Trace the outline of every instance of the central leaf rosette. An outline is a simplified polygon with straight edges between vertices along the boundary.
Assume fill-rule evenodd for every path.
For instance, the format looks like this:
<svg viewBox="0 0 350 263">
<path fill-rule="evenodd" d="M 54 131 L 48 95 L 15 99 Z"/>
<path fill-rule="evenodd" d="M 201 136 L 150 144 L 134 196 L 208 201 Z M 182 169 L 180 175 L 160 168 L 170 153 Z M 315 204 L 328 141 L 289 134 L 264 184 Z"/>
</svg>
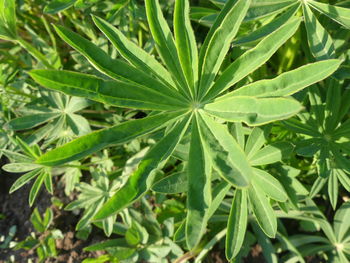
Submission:
<svg viewBox="0 0 350 263">
<path fill-rule="evenodd" d="M 255 126 L 289 118 L 302 110 L 302 104 L 290 95 L 331 75 L 342 64 L 338 59 L 326 60 L 310 64 L 282 74 L 275 78 L 253 82 L 237 89 L 235 85 L 268 61 L 271 57 L 297 30 L 302 20 L 291 13 L 288 21 L 260 40 L 256 46 L 248 50 L 225 68 L 222 64 L 249 8 L 251 0 L 228 0 L 212 26 L 199 51 L 189 18 L 189 2 L 185 0 L 175 0 L 174 35 L 171 31 L 162 13 L 158 0 L 146 0 L 145 4 L 149 26 L 161 62 L 126 37 L 120 30 L 101 18 L 93 17 L 94 22 L 116 48 L 123 59 L 112 59 L 99 47 L 77 34 L 59 25 L 55 29 L 62 39 L 87 58 L 94 67 L 104 74 L 106 78 L 63 70 L 36 70 L 29 72 L 33 79 L 44 87 L 71 95 L 85 98 L 114 106 L 144 110 L 150 113 L 147 117 L 122 123 L 78 138 L 41 156 L 36 162 L 41 165 L 56 166 L 80 159 L 109 146 L 121 144 L 136 138 L 167 127 L 162 139 L 149 150 L 133 174 L 122 188 L 115 193 L 99 211 L 93 219 L 101 220 L 117 213 L 143 196 L 152 186 L 156 180 L 155 171 L 165 164 L 185 135 L 190 137 L 187 161 L 187 216 L 183 227 L 189 249 L 197 246 L 206 228 L 207 222 L 218 206 L 230 187 L 236 187 L 236 191 L 228 225 L 227 256 L 230 260 L 237 254 L 242 244 L 247 222 L 248 200 L 260 226 L 269 237 L 275 236 L 277 229 L 276 217 L 267 197 L 269 193 L 262 189 L 259 182 L 266 180 L 280 192 L 273 197 L 283 202 L 284 196 L 279 184 L 269 176 L 252 167 L 252 157 L 228 130 L 226 123 L 231 122 Z M 212 197 L 212 172 L 214 168 L 221 177 L 223 184 L 219 194 Z M 278 155 L 280 148 L 276 147 L 274 153 Z"/>
</svg>

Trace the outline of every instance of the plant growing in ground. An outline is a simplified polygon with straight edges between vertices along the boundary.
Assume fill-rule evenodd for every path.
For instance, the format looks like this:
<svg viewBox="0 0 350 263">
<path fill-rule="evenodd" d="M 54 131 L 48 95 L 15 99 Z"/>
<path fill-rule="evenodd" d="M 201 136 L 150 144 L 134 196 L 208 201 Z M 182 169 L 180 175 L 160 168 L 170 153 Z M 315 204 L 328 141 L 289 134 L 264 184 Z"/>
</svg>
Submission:
<svg viewBox="0 0 350 263">
<path fill-rule="evenodd" d="M 0 79 L 5 94 L 1 99 L 0 123 L 5 124 L 0 133 L 1 153 L 12 162 L 3 166 L 4 171 L 24 174 L 12 185 L 11 193 L 32 181 L 29 202 L 32 207 L 43 183 L 50 194 L 56 195 L 54 188 L 63 189 L 70 200 L 78 197 L 65 208 L 80 214 L 75 236 L 85 240 L 92 232 L 92 226 L 96 226 L 112 239 L 86 247 L 86 251 L 106 251 L 106 255 L 85 262 L 134 261 L 165 262 L 164 258 L 181 262 L 195 257 L 195 262 L 201 262 L 207 253 L 226 236 L 226 258 L 237 263 L 248 254 L 251 246 L 258 242 L 268 262 L 304 261 L 304 257 L 317 255 L 331 262 L 347 262 L 347 233 L 338 235 L 327 220 L 307 196 L 330 205 L 322 210 L 329 219 L 340 202 L 340 193 L 345 201 L 345 192 L 338 188 L 338 181 L 349 191 L 348 126 L 348 69 L 349 53 L 345 43 L 350 36 L 346 30 L 349 26 L 347 1 L 332 5 L 314 1 L 212 0 L 221 10 L 198 22 L 210 24 L 210 30 L 197 43 L 190 20 L 200 17 L 197 11 L 205 11 L 202 7 L 193 9 L 190 17 L 189 0 L 175 0 L 172 31 L 168 24 L 172 3 L 161 4 L 156 0 L 146 0 L 144 7 L 134 0 L 119 2 L 112 7 L 111 2 L 55 1 L 40 4 L 48 15 L 38 20 L 26 20 L 25 32 L 19 29 L 13 0 L 0 1 L 0 37 L 13 43 L 11 51 L 0 55 L 9 61 L 14 53 L 21 52 L 20 62 L 12 62 L 1 72 Z M 322 229 L 326 238 L 319 234 L 315 237 L 291 235 L 285 218 L 299 220 L 303 229 Z M 40 259 L 56 255 L 52 239 L 48 242 L 33 237 Z M 76 51 L 67 54 L 63 41 L 57 42 L 46 17 L 55 24 L 56 33 Z M 94 23 L 109 41 L 97 36 L 86 15 L 91 11 L 104 17 L 92 16 Z M 334 218 L 348 232 L 344 216 L 348 205 L 342 205 Z M 90 108 L 102 123 L 79 115 L 78 110 Z M 38 232 L 44 232 L 37 222 L 44 223 L 36 209 L 32 221 Z M 49 33 L 47 39 L 30 28 L 37 29 L 41 26 Z M 315 242 L 315 250 L 305 245 L 304 240 Z M 23 63 L 31 76 L 17 68 Z M 328 193 L 323 193 L 323 186 L 328 182 Z M 89 124 L 93 127 L 102 128 L 91 133 Z M 32 43 L 25 37 L 27 32 L 32 38 Z M 345 28 L 333 29 L 339 24 Z M 147 14 L 148 28 L 144 23 Z M 333 39 L 327 31 L 337 36 Z"/>
<path fill-rule="evenodd" d="M 123 187 L 112 196 L 95 215 L 94 220 L 101 220 L 117 213 L 137 200 L 149 190 L 155 180 L 154 169 L 159 169 L 170 156 L 184 135 L 190 134 L 190 148 L 188 157 L 187 172 L 188 185 L 187 206 L 188 210 L 185 229 L 187 245 L 191 249 L 198 244 L 205 230 L 212 205 L 211 190 L 211 173 L 214 168 L 226 182 L 239 189 L 244 189 L 250 185 L 256 175 L 241 147 L 220 121 L 231 122 L 242 122 L 251 126 L 262 125 L 271 122 L 286 119 L 298 113 L 302 108 L 301 104 L 290 95 L 331 75 L 342 63 L 338 60 L 328 60 L 312 63 L 283 74 L 274 79 L 257 81 L 226 93 L 232 86 L 266 62 L 282 44 L 294 34 L 300 23 L 300 19 L 294 18 L 278 29 L 265 37 L 256 47 L 246 52 L 232 63 L 218 76 L 219 70 L 232 41 L 249 8 L 250 1 L 228 1 L 212 26 L 198 53 L 188 14 L 189 7 L 187 1 L 176 1 L 174 15 L 174 38 L 162 15 L 158 1 L 150 0 L 145 2 L 149 26 L 159 54 L 166 68 L 156 60 L 127 39 L 120 31 L 101 18 L 94 17 L 94 22 L 130 64 L 117 59 L 112 59 L 104 52 L 92 43 L 75 33 L 60 26 L 56 26 L 56 31 L 65 41 L 82 54 L 100 71 L 110 78 L 106 79 L 70 71 L 36 70 L 29 72 L 33 79 L 45 87 L 71 95 L 84 97 L 110 105 L 156 111 L 145 118 L 131 121 L 81 137 L 65 145 L 48 152 L 36 160 L 37 164 L 48 166 L 58 166 L 81 158 L 111 145 L 120 144 L 166 126 L 170 127 L 160 141 L 148 151 L 138 168 Z M 266 215 L 274 212 L 263 208 L 259 187 L 255 185 L 250 191 L 249 198 L 256 206 L 254 211 L 260 225 L 267 235 L 274 237 L 278 225 L 273 222 L 261 223 Z M 229 220 L 229 229 L 233 230 L 232 237 L 238 239 L 236 230 L 244 220 L 238 214 L 236 220 Z M 236 255 L 239 249 L 227 254 L 230 259 Z"/>
</svg>

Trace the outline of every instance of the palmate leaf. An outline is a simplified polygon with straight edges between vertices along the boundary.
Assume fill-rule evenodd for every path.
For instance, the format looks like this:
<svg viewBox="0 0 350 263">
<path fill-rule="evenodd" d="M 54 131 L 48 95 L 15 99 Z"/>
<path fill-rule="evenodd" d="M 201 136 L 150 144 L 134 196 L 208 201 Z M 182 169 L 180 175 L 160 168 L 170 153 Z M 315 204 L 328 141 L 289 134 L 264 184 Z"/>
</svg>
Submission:
<svg viewBox="0 0 350 263">
<path fill-rule="evenodd" d="M 248 13 L 252 1 L 240 0 L 228 0 L 212 26 L 198 54 L 195 38 L 188 17 L 189 2 L 185 0 L 176 0 L 174 18 L 175 39 L 161 11 L 159 0 L 146 0 L 145 4 L 149 28 L 164 66 L 151 55 L 143 51 L 109 23 L 97 17 L 93 18 L 95 23 L 129 64 L 119 59 L 112 59 L 101 49 L 84 38 L 60 26 L 56 29 L 61 38 L 89 60 L 93 66 L 111 79 L 103 79 L 88 75 L 66 71 L 32 71 L 31 75 L 40 84 L 47 88 L 117 106 L 157 111 L 142 119 L 133 120 L 83 136 L 38 158 L 37 164 L 55 166 L 83 158 L 108 146 L 121 144 L 138 137 L 169 126 L 163 137 L 149 150 L 125 184 L 98 211 L 93 220 L 100 221 L 116 214 L 139 199 L 153 186 L 157 191 L 157 186 L 154 182 L 156 170 L 162 168 L 186 133 L 190 139 L 189 153 L 184 155 L 187 187 L 165 189 L 174 192 L 187 192 L 187 217 L 176 238 L 186 238 L 187 246 L 191 249 L 196 248 L 205 232 L 208 220 L 219 206 L 231 186 L 237 188 L 229 221 L 229 235 L 227 257 L 231 260 L 239 251 L 244 239 L 249 205 L 263 231 L 270 237 L 276 236 L 277 224 L 275 212 L 270 202 L 270 198 L 283 203 L 288 197 L 282 185 L 271 175 L 251 165 L 264 165 L 280 160 L 291 151 L 291 145 L 283 143 L 263 147 L 265 142 L 265 130 L 258 128 L 254 129 L 244 148 L 247 127 L 243 129 L 241 122 L 254 126 L 286 119 L 298 113 L 303 107 L 299 101 L 289 96 L 331 75 L 341 65 L 339 60 L 329 60 L 308 65 L 282 74 L 275 79 L 253 82 L 224 96 L 220 95 L 264 64 L 298 29 L 301 19 L 293 17 L 298 8 L 295 1 L 279 1 L 285 8 L 294 7 L 280 22 L 264 32 L 264 37 L 254 48 L 247 51 L 225 69 L 222 64 L 242 22 Z M 212 169 L 216 170 L 220 176 L 215 193 L 211 189 Z M 236 122 L 233 137 L 224 122 Z M 256 11 L 256 16 L 263 16 Z"/>
</svg>

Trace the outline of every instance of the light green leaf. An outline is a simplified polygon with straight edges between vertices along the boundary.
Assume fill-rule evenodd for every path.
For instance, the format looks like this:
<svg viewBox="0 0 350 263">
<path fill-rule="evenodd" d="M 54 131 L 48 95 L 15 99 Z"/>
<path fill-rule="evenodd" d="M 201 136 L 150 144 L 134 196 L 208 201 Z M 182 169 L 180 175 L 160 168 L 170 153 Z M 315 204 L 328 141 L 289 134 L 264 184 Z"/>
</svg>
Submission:
<svg viewBox="0 0 350 263">
<path fill-rule="evenodd" d="M 212 84 L 230 47 L 232 41 L 238 31 L 239 27 L 245 16 L 250 4 L 251 0 L 228 0 L 210 30 L 200 50 L 199 65 L 200 73 L 201 71 L 199 93 L 200 97 L 205 94 Z"/>
<path fill-rule="evenodd" d="M 259 225 L 266 235 L 272 238 L 274 238 L 276 234 L 277 230 L 277 221 L 275 213 L 270 204 L 264 192 L 253 181 L 251 185 L 248 189 L 248 194 L 251 208 L 256 218 Z"/>
<path fill-rule="evenodd" d="M 272 143 L 261 149 L 254 155 L 250 158 L 250 163 L 255 166 L 260 165 L 264 165 L 282 161 L 282 159 L 286 159 L 289 158 L 294 148 L 292 144 L 288 142 L 275 142 L 277 143 Z"/>
<path fill-rule="evenodd" d="M 335 57 L 335 50 L 332 38 L 319 22 L 306 3 L 303 3 L 303 11 L 305 20 L 305 24 L 307 33 L 308 41 L 312 55 L 318 60 L 330 59 Z"/>
<path fill-rule="evenodd" d="M 9 191 L 9 193 L 11 193 L 17 190 L 31 180 L 35 177 L 40 173 L 41 169 L 36 169 L 34 170 L 29 172 L 23 175 L 14 182 Z"/>
<path fill-rule="evenodd" d="M 336 170 L 338 179 L 344 188 L 349 192 L 350 192 L 350 180 L 349 176 L 342 170 L 338 169 Z"/>
<path fill-rule="evenodd" d="M 153 185 L 151 189 L 154 191 L 159 193 L 172 194 L 187 192 L 188 181 L 187 178 L 187 173 L 183 172 L 179 172 L 168 176 L 160 180 Z"/>
<path fill-rule="evenodd" d="M 15 131 L 19 130 L 30 129 L 38 126 L 51 120 L 60 116 L 60 114 L 58 113 L 43 113 L 41 114 L 29 115 L 17 118 L 14 119 L 8 122 L 7 124 L 11 129 Z"/>
<path fill-rule="evenodd" d="M 256 126 L 279 120 L 287 119 L 298 113 L 302 108 L 301 104 L 293 98 L 259 98 L 244 96 L 236 96 L 217 100 L 212 103 L 205 105 L 204 110 L 211 115 L 230 122 L 243 122 L 251 126 Z"/>
<path fill-rule="evenodd" d="M 44 183 L 47 190 L 50 194 L 53 194 L 53 186 L 51 173 L 47 171 L 43 172 L 45 173 L 44 179 Z"/>
<path fill-rule="evenodd" d="M 343 239 L 347 237 L 346 235 L 350 227 L 350 220 L 348 220 L 350 216 L 350 202 L 345 202 L 342 206 L 338 208 L 336 213 L 334 217 L 334 223 L 333 221 L 334 227 L 334 231 L 337 238 L 338 243 L 339 242 L 343 241 Z"/>
<path fill-rule="evenodd" d="M 195 95 L 195 88 L 198 83 L 198 54 L 196 42 L 193 30 L 192 29 L 189 17 L 189 0 L 175 0 L 174 21 L 174 30 L 176 45 L 177 50 L 180 62 L 188 84 L 191 89 L 193 97 Z"/>
<path fill-rule="evenodd" d="M 331 169 L 328 181 L 328 195 L 330 199 L 331 204 L 334 211 L 336 208 L 337 203 L 338 199 L 338 193 L 339 189 L 338 182 L 337 174 L 335 170 L 336 169 Z"/>
<path fill-rule="evenodd" d="M 248 216 L 248 212 L 247 199 L 248 199 L 246 190 L 244 189 L 241 190 L 237 189 L 233 200 L 228 221 L 228 225 L 226 239 L 226 257 L 231 260 L 240 252 L 244 239 L 247 226 Z"/>
<path fill-rule="evenodd" d="M 284 25 L 293 17 L 298 10 L 300 6 L 300 3 L 295 3 L 295 4 L 291 6 L 288 10 L 281 15 L 276 18 L 271 20 L 272 21 L 268 23 L 249 33 L 239 38 L 235 41 L 234 40 L 234 44 L 239 45 L 240 45 L 256 41 L 270 34 Z"/>
<path fill-rule="evenodd" d="M 123 57 L 136 67 L 148 74 L 155 76 L 166 84 L 170 86 L 175 87 L 176 86 L 171 77 L 169 73 L 155 58 L 146 52 L 129 39 L 118 29 L 106 21 L 99 17 L 93 16 L 93 20 L 96 25 L 106 36 L 120 53 Z"/>
<path fill-rule="evenodd" d="M 68 95 L 84 97 L 89 99 L 116 106 L 140 109 L 161 110 L 174 110 L 185 107 L 184 103 L 180 99 L 174 98 L 162 93 L 161 91 L 147 88 L 147 87 L 118 80 L 112 81 L 104 80 L 91 75 L 84 74 L 70 71 L 40 70 L 34 70 L 30 72 L 31 77 L 39 84 L 50 89 L 63 92 Z"/>
<path fill-rule="evenodd" d="M 16 39 L 17 37 L 16 22 L 16 1 L 14 0 L 0 0 L 0 38 L 2 38 L 8 40 Z"/>
<path fill-rule="evenodd" d="M 44 9 L 44 13 L 49 14 L 55 14 L 64 10 L 72 6 L 78 0 L 51 0 L 45 7 Z"/>
<path fill-rule="evenodd" d="M 35 169 L 37 169 L 41 167 L 42 166 L 34 163 L 8 163 L 10 164 L 6 164 L 3 166 L 2 167 L 3 170 L 8 172 L 11 173 L 21 173 L 31 171 Z"/>
<path fill-rule="evenodd" d="M 260 19 L 264 17 L 279 13 L 280 13 L 291 5 L 295 3 L 297 1 L 291 0 L 272 0 L 274 1 L 268 0 L 252 0 L 252 3 L 249 9 L 245 18 L 245 21 L 248 21 Z"/>
<path fill-rule="evenodd" d="M 211 161 L 208 155 L 208 150 L 203 142 L 202 132 L 200 129 L 200 125 L 198 122 L 198 115 L 195 115 L 192 124 L 191 135 L 191 139 L 188 163 L 188 183 L 187 206 L 188 210 L 186 220 L 186 242 L 189 249 L 194 248 L 199 242 L 206 228 L 208 217 L 208 213 L 211 202 Z"/>
<path fill-rule="evenodd" d="M 228 131 L 226 127 L 216 122 L 210 117 L 205 114 L 201 114 L 199 121 L 202 132 L 202 137 L 207 146 L 214 167 L 225 180 L 236 187 L 245 187 L 249 185 L 250 177 L 254 174 L 243 150 Z"/>
<path fill-rule="evenodd" d="M 90 126 L 88 120 L 81 116 L 76 114 L 71 113 L 66 115 L 68 125 L 76 135 L 81 136 L 91 133 L 91 131 Z"/>
<path fill-rule="evenodd" d="M 29 196 L 29 205 L 31 206 L 33 205 L 36 198 L 43 183 L 44 179 L 46 175 L 47 174 L 42 172 L 37 178 L 34 183 L 30 191 Z"/>
<path fill-rule="evenodd" d="M 291 36 L 295 33 L 299 26 L 301 21 L 300 19 L 294 19 L 281 27 L 260 41 L 258 45 L 254 48 L 247 51 L 227 67 L 222 74 L 216 81 L 205 97 L 205 100 L 213 98 L 217 95 L 226 90 L 233 85 L 254 71 L 265 63 Z"/>
<path fill-rule="evenodd" d="M 259 185 L 262 190 L 271 198 L 275 200 L 280 202 L 284 202 L 287 201 L 288 197 L 283 187 L 278 180 L 268 173 L 266 171 L 254 168 L 254 179 L 253 179 L 256 184 Z"/>
<path fill-rule="evenodd" d="M 158 52 L 168 69 L 172 74 L 174 80 L 178 85 L 179 90 L 186 94 L 190 91 L 187 85 L 185 77 L 183 72 L 181 66 L 179 58 L 177 54 L 176 45 L 173 36 L 163 15 L 159 4 L 158 0 L 146 0 L 145 3 L 147 18 L 151 33 L 156 44 Z"/>
<path fill-rule="evenodd" d="M 231 185 L 227 183 L 227 182 L 223 180 L 212 189 L 212 200 L 211 204 L 209 208 L 208 216 L 209 220 L 214 214 L 221 204 L 231 187 Z"/>
<path fill-rule="evenodd" d="M 248 138 L 244 148 L 246 154 L 249 160 L 251 157 L 251 156 L 255 155 L 264 144 L 266 141 L 268 137 L 268 131 L 267 129 L 263 129 L 259 127 L 254 127 L 251 131 Z"/>
<path fill-rule="evenodd" d="M 156 175 L 155 170 L 161 167 L 171 155 L 177 145 L 181 139 L 188 126 L 189 121 L 189 117 L 185 117 L 182 121 L 177 124 L 171 131 L 147 152 L 137 169 L 129 178 L 125 185 L 105 203 L 95 216 L 94 220 L 100 220 L 117 213 L 137 200 L 149 190 L 152 185 Z"/>
<path fill-rule="evenodd" d="M 293 94 L 301 90 L 326 78 L 336 71 L 339 66 L 340 66 L 341 62 L 340 60 L 332 59 L 308 64 L 291 71 L 284 73 L 273 79 L 263 80 L 257 81 L 251 84 L 242 87 L 220 98 L 224 98 L 234 96 L 244 96 L 267 97 L 271 97 L 288 96 Z"/>
<path fill-rule="evenodd" d="M 308 4 L 320 12 L 326 15 L 335 21 L 349 29 L 350 29 L 350 10 L 349 8 L 345 8 L 333 5 L 326 4 L 318 2 L 312 0 L 308 0 Z"/>
<path fill-rule="evenodd" d="M 161 113 L 141 119 L 134 120 L 119 124 L 110 128 L 103 129 L 78 138 L 45 154 L 38 158 L 37 163 L 48 166 L 55 166 L 83 158 L 102 149 L 112 145 L 121 144 L 133 139 L 164 127 L 170 120 L 174 121 L 186 112 L 178 112 Z"/>
<path fill-rule="evenodd" d="M 166 86 L 159 81 L 153 78 L 146 73 L 133 67 L 126 63 L 122 61 L 117 59 L 113 59 L 101 49 L 91 42 L 77 34 L 61 26 L 56 26 L 55 28 L 60 37 L 75 49 L 87 58 L 92 65 L 97 69 L 108 76 L 114 79 L 118 80 L 122 80 L 135 83 L 141 86 L 145 86 L 150 89 L 154 89 L 170 96 L 178 97 L 180 95 L 178 93 L 174 92 L 174 90 Z"/>
</svg>

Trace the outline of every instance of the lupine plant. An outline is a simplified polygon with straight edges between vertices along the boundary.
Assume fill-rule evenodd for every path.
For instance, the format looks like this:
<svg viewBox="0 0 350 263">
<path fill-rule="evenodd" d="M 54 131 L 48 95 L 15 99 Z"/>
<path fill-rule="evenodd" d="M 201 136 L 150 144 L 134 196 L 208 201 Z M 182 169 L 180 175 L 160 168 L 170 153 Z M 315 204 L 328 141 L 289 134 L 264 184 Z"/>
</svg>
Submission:
<svg viewBox="0 0 350 263">
<path fill-rule="evenodd" d="M 334 262 L 348 262 L 348 227 L 344 219 L 348 213 L 348 203 L 344 203 L 335 213 L 333 229 L 311 198 L 329 202 L 334 211 L 341 201 L 339 183 L 350 192 L 348 99 L 349 53 L 345 43 L 349 39 L 350 15 L 347 0 L 337 4 L 306 0 L 226 0 L 201 2 L 202 6 L 191 7 L 189 0 L 175 0 L 173 5 L 155 0 L 146 0 L 142 3 L 132 0 L 101 8 L 99 1 L 54 1 L 41 5 L 45 16 L 41 19 L 54 47 L 50 49 L 47 40 L 32 44 L 19 33 L 15 0 L 0 0 L 0 37 L 15 44 L 35 59 L 23 74 L 31 92 L 21 88 L 17 96 L 38 97 L 32 101 L 20 103 L 20 110 L 3 110 L 3 138 L 8 138 L 0 152 L 12 162 L 3 166 L 4 171 L 23 174 L 15 182 L 9 192 L 18 190 L 30 181 L 34 181 L 29 194 L 30 207 L 38 198 L 42 184 L 53 195 L 60 186 L 57 176 L 64 174 L 66 195 L 72 200 L 64 210 L 83 211 L 74 229 L 81 235 L 85 231 L 90 235 L 92 226 L 102 229 L 106 237 L 119 236 L 87 247 L 85 251 L 107 251 L 96 260 L 90 258 L 85 262 L 134 262 L 138 260 L 153 262 L 185 262 L 191 258 L 200 263 L 213 247 L 224 238 L 225 257 L 231 262 L 240 262 L 249 252 L 250 247 L 257 242 L 262 248 L 266 262 L 276 262 L 282 251 L 283 262 L 305 262 L 305 256 L 319 257 Z M 292 235 L 283 223 L 291 219 L 306 222 L 322 230 L 325 236 Z M 84 109 L 101 108 L 103 113 L 123 113 L 110 117 L 101 125 L 80 114 Z M 124 15 L 138 18 L 138 27 L 128 26 L 121 22 Z M 75 21 L 75 11 L 82 12 L 86 21 Z M 57 254 L 51 243 L 52 255 L 39 253 L 41 259 Z M 75 51 L 61 55 L 67 44 Z M 332 41 L 335 25 L 341 28 Z M 84 9 L 94 11 L 90 18 L 84 13 Z M 315 242 L 315 249 L 306 246 L 306 242 Z M 322 188 L 327 182 L 328 191 L 325 195 Z M 79 193 L 74 201 L 71 193 Z M 104 37 L 95 37 L 98 30 Z M 13 80 L 2 81 L 8 86 Z M 200 29 L 200 40 L 195 29 Z M 341 196 L 346 201 L 347 192 Z M 41 220 L 36 209 L 34 214 Z"/>
</svg>

